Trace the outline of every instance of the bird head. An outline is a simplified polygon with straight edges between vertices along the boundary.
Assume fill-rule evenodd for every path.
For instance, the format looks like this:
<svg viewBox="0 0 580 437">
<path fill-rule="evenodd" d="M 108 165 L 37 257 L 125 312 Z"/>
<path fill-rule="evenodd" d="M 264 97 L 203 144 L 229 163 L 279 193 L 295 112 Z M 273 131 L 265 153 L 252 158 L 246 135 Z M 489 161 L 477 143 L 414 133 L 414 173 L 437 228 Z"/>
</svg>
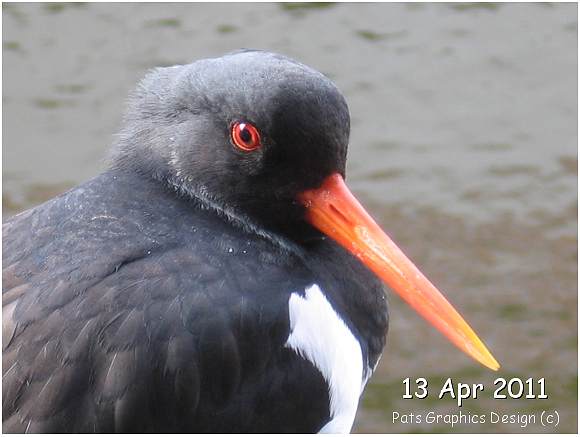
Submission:
<svg viewBox="0 0 580 437">
<path fill-rule="evenodd" d="M 114 158 L 116 162 L 169 183 L 183 192 L 206 202 L 232 216 L 271 230 L 292 229 L 303 221 L 304 207 L 298 200 L 299 193 L 320 186 L 326 176 L 336 173 L 344 176 L 350 124 L 348 107 L 344 98 L 335 85 L 321 73 L 283 56 L 262 51 L 241 51 L 218 58 L 202 60 L 187 65 L 155 69 L 147 75 L 130 98 L 129 107 Z"/>
</svg>

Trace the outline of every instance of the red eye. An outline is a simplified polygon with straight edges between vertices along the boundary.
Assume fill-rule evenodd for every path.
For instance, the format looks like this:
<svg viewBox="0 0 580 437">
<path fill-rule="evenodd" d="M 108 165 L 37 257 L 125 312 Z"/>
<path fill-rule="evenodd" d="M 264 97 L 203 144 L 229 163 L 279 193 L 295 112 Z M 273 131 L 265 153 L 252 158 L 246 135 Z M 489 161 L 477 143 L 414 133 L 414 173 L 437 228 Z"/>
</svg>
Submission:
<svg viewBox="0 0 580 437">
<path fill-rule="evenodd" d="M 239 149 L 246 152 L 250 152 L 258 149 L 261 145 L 260 136 L 256 127 L 249 123 L 245 122 L 236 122 L 232 125 L 231 132 L 231 139 L 234 145 Z"/>
</svg>

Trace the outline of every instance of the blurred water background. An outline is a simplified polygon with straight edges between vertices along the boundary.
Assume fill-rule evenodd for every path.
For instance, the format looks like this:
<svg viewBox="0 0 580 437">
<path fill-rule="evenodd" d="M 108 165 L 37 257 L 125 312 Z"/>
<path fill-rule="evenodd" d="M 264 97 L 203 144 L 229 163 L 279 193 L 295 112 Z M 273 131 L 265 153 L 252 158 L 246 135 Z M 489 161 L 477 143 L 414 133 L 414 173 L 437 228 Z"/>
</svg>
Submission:
<svg viewBox="0 0 580 437">
<path fill-rule="evenodd" d="M 348 182 L 379 222 L 461 311 L 504 366 L 497 375 L 469 360 L 395 297 L 390 295 L 392 323 L 385 354 L 364 395 L 354 430 L 358 432 L 577 432 L 577 144 L 577 4 L 442 4 L 127 4 L 3 3 L 3 217 L 37 204 L 97 174 L 105 165 L 103 158 L 119 125 L 126 95 L 150 67 L 185 63 L 248 46 L 285 53 L 322 71 L 336 82 L 350 103 L 352 130 L 348 169 Z M 475 401 L 467 401 L 461 411 L 479 414 L 491 411 L 508 414 L 557 410 L 561 416 L 558 428 L 544 428 L 538 423 L 522 428 L 517 424 L 458 425 L 392 424 L 392 413 L 459 412 L 454 400 L 439 401 L 434 393 L 425 400 L 403 400 L 402 378 L 428 377 L 433 390 L 449 375 L 459 382 L 484 382 L 487 390 Z M 492 400 L 493 380 L 497 377 L 546 378 L 547 400 Z"/>
</svg>

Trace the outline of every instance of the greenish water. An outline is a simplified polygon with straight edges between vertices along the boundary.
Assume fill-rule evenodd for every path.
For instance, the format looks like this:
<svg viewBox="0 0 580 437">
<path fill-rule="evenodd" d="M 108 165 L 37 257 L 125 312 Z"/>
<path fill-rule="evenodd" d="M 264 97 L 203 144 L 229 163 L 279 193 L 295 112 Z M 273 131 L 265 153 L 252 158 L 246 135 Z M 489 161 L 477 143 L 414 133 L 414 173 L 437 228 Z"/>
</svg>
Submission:
<svg viewBox="0 0 580 437">
<path fill-rule="evenodd" d="M 348 168 L 348 183 L 379 222 L 466 317 L 504 367 L 494 374 L 466 358 L 394 296 L 390 296 L 392 323 L 385 354 L 364 395 L 354 429 L 358 432 L 577 432 L 577 94 L 577 4 L 501 4 L 479 3 L 429 4 L 134 4 L 3 4 L 3 9 L 3 216 L 36 205 L 99 172 L 113 135 L 118 129 L 126 95 L 149 67 L 184 63 L 244 47 L 261 48 L 286 53 L 322 71 L 335 81 L 348 99 L 353 123 Z M 404 424 L 392 422 L 392 413 L 459 413 L 454 400 L 436 398 L 436 390 L 448 376 L 461 383 L 484 383 L 487 389 L 475 400 L 467 400 L 460 411 L 476 414 L 557 411 L 561 418 L 558 427 L 545 427 L 538 423 L 522 428 L 517 424 Z M 493 382 L 496 377 L 545 378 L 548 400 L 493 400 Z M 403 400 L 403 378 L 427 377 L 434 393 L 426 399 Z"/>
</svg>

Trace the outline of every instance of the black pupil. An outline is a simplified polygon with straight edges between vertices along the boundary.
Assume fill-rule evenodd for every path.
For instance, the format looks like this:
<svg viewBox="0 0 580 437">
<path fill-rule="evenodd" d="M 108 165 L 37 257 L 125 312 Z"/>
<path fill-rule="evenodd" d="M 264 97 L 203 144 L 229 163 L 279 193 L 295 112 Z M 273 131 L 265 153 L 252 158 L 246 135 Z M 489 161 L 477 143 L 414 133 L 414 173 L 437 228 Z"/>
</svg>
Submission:
<svg viewBox="0 0 580 437">
<path fill-rule="evenodd" d="M 239 135 L 241 139 L 244 143 L 250 143 L 252 139 L 252 136 L 250 130 L 245 127 L 243 127 L 240 132 Z"/>
</svg>

